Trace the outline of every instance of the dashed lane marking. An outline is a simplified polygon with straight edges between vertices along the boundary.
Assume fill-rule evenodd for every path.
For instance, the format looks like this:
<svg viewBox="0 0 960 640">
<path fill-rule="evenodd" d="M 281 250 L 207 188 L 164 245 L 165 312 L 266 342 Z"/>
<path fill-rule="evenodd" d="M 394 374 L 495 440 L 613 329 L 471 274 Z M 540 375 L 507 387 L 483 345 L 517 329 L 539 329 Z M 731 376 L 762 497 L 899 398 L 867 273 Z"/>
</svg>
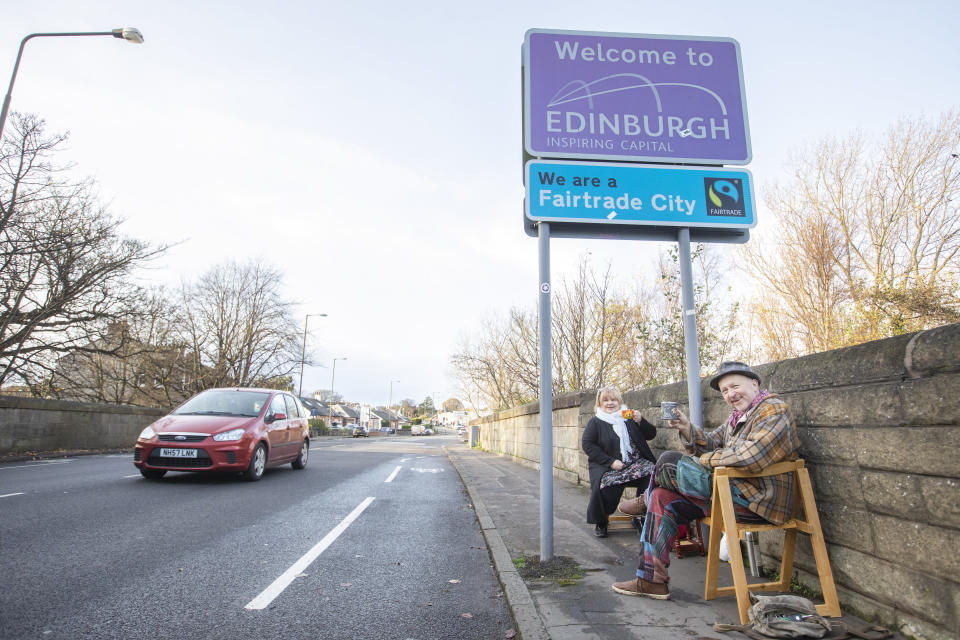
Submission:
<svg viewBox="0 0 960 640">
<path fill-rule="evenodd" d="M 398 465 L 384 482 L 387 483 L 391 483 L 393 479 L 397 476 L 402 467 Z"/>
<path fill-rule="evenodd" d="M 349 525 L 358 518 L 363 511 L 374 501 L 375 497 L 368 497 L 320 541 L 248 604 L 244 608 L 248 610 L 261 610 L 269 606 L 276 597 L 280 595 L 293 580 L 297 577 L 346 530 Z"/>
</svg>

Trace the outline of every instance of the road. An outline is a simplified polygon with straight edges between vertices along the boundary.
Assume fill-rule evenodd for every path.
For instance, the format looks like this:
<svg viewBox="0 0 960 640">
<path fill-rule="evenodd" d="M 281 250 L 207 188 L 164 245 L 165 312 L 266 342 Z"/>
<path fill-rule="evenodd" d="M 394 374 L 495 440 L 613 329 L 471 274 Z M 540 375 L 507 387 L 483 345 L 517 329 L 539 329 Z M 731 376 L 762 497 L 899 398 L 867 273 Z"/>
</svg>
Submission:
<svg viewBox="0 0 960 640">
<path fill-rule="evenodd" d="M 307 470 L 295 471 L 289 465 L 268 470 L 261 482 L 247 483 L 234 476 L 171 473 L 158 482 L 142 479 L 129 455 L 87 456 L 70 459 L 0 464 L 0 638 L 322 638 L 379 639 L 502 638 L 514 625 L 469 501 L 457 475 L 439 447 L 456 442 L 451 436 L 320 439 L 313 445 Z"/>
</svg>

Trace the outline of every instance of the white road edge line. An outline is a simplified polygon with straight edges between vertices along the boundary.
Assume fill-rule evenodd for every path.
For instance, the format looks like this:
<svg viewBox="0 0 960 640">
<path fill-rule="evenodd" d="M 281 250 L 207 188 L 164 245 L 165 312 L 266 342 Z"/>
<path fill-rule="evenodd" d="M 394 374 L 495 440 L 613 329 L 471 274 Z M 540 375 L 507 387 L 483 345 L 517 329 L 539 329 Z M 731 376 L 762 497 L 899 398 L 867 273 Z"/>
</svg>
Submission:
<svg viewBox="0 0 960 640">
<path fill-rule="evenodd" d="M 397 475 L 401 469 L 402 468 L 401 466 L 397 466 L 387 479 L 383 482 L 388 483 L 390 483 Z"/>
<path fill-rule="evenodd" d="M 123 478 L 134 478 L 141 477 L 142 474 L 139 473 L 137 474 L 123 476 Z"/>
<path fill-rule="evenodd" d="M 24 495 L 24 492 L 16 492 L 18 493 L 13 493 L 0 495 L 0 498 L 13 497 L 13 496 Z"/>
<path fill-rule="evenodd" d="M 356 520 L 365 509 L 374 501 L 375 497 L 368 497 L 358 506 L 319 542 L 289 568 L 262 592 L 243 608 L 249 610 L 261 610 L 269 606 L 274 599 L 324 551 L 341 535 L 352 522 Z"/>
</svg>

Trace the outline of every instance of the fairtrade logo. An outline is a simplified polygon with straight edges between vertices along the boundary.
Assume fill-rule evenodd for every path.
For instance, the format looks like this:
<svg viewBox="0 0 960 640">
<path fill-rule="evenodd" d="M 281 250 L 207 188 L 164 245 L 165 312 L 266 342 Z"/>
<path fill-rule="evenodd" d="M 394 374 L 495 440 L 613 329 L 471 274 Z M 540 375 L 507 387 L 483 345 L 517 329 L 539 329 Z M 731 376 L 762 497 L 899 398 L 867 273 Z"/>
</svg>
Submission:
<svg viewBox="0 0 960 640">
<path fill-rule="evenodd" d="M 708 197 L 713 204 L 718 207 L 722 207 L 724 203 L 720 196 L 724 196 L 728 204 L 735 204 L 739 203 L 739 190 L 729 180 L 718 180 L 707 187 L 707 193 Z"/>
<path fill-rule="evenodd" d="M 742 196 L 742 187 L 740 179 L 729 178 L 704 178 L 705 191 L 707 202 L 707 215 L 714 216 L 723 216 L 746 217 Z"/>
</svg>

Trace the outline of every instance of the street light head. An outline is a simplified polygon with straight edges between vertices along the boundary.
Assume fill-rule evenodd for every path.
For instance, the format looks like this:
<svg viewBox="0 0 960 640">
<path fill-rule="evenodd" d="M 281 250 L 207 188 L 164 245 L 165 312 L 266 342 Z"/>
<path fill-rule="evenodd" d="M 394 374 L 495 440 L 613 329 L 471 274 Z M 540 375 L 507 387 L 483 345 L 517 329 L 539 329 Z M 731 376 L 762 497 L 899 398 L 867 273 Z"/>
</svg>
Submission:
<svg viewBox="0 0 960 640">
<path fill-rule="evenodd" d="M 112 29 L 113 36 L 117 38 L 121 38 L 131 43 L 142 44 L 144 41 L 143 35 L 138 29 L 130 27 Z"/>
</svg>

